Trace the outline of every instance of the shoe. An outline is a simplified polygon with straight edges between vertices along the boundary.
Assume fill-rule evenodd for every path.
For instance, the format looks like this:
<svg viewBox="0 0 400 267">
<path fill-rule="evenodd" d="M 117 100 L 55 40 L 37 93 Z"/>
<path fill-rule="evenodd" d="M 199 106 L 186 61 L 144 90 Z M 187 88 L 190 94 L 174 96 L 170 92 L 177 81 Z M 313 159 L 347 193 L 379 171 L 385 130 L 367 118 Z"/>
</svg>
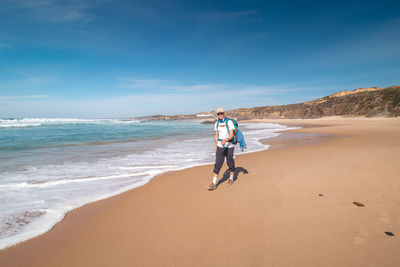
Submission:
<svg viewBox="0 0 400 267">
<path fill-rule="evenodd" d="M 217 187 L 217 185 L 213 183 L 212 183 L 206 188 L 210 191 L 215 190 Z"/>
<path fill-rule="evenodd" d="M 226 186 L 230 186 L 233 185 L 234 182 L 230 179 L 229 178 L 226 184 Z"/>
</svg>

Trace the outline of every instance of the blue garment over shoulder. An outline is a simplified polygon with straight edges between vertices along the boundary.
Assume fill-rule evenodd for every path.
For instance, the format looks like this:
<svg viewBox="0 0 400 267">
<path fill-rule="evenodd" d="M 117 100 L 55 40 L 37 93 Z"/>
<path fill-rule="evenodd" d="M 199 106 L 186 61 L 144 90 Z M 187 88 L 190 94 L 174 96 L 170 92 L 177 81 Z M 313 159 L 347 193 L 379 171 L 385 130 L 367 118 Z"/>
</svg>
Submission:
<svg viewBox="0 0 400 267">
<path fill-rule="evenodd" d="M 245 151 L 243 150 L 247 148 L 247 147 L 244 137 L 241 131 L 239 131 L 237 132 L 238 142 L 240 146 L 241 151 Z"/>
</svg>

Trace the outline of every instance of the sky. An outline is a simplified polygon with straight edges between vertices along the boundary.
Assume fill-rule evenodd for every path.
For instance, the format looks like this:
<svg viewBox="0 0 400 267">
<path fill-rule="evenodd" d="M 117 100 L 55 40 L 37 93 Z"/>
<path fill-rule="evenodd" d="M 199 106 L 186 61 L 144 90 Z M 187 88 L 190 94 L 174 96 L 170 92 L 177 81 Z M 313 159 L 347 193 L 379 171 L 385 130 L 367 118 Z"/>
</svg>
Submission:
<svg viewBox="0 0 400 267">
<path fill-rule="evenodd" d="M 337 0 L 333 1 L 222 1 L 196 1 L 148 0 L 144 1 L 92 0 L 0 0 L 0 118 L 50 117 L 79 118 L 121 118 L 160 114 L 188 114 L 213 110 L 220 106 L 228 109 L 304 102 L 340 91 L 373 86 L 384 87 L 400 84 L 400 1 Z"/>
</svg>

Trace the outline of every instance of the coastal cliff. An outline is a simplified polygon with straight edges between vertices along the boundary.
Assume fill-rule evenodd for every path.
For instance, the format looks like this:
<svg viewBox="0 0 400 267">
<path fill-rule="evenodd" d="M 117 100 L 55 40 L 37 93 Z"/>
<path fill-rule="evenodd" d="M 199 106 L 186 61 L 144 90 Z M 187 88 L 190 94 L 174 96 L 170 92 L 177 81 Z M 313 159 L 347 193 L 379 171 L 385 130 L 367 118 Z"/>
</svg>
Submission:
<svg viewBox="0 0 400 267">
<path fill-rule="evenodd" d="M 242 108 L 226 111 L 228 116 L 238 119 L 299 119 L 297 118 L 307 119 L 318 118 L 327 116 L 364 117 L 395 117 L 400 116 L 400 86 L 393 86 L 385 88 L 374 87 L 368 88 L 360 88 L 354 90 L 342 91 L 314 100 L 302 103 L 274 106 L 268 106 L 248 108 Z M 147 116 L 136 119 L 151 120 L 178 120 L 197 119 L 213 121 L 216 115 L 214 110 L 209 112 L 202 112 L 197 114 L 185 115 L 174 115 L 170 116 L 162 115 Z"/>
<path fill-rule="evenodd" d="M 342 116 L 351 117 L 355 116 L 376 117 L 395 117 L 400 115 L 400 86 L 392 86 L 385 88 L 379 88 L 375 87 L 369 88 L 362 88 L 351 91 L 343 91 L 321 98 L 311 101 L 295 104 L 275 106 L 269 106 L 249 108 L 244 108 L 226 111 L 228 115 L 240 119 L 260 119 L 287 118 L 291 119 L 304 118 L 302 119 L 318 118 L 328 116 Z"/>
</svg>

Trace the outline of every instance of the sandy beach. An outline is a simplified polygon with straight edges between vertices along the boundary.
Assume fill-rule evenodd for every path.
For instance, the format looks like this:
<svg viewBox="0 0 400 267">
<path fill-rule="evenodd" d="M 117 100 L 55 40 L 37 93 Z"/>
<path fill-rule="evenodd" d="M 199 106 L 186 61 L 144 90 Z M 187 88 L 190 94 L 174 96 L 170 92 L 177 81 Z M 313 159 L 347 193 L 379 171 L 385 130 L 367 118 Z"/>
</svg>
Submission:
<svg viewBox="0 0 400 267">
<path fill-rule="evenodd" d="M 210 192 L 205 189 L 212 177 L 212 167 L 208 165 L 158 175 L 146 185 L 110 198 L 88 204 L 71 212 L 49 232 L 10 248 L 0 251 L 0 266 L 400 266 L 400 119 L 328 118 L 309 120 L 264 120 L 268 122 L 302 126 L 300 130 L 293 130 L 276 138 L 264 140 L 272 149 L 243 155 L 236 158 L 237 178 L 233 186 L 226 187 L 224 177 L 217 190 Z M 357 206 L 352 202 L 360 203 L 365 206 Z"/>
</svg>

